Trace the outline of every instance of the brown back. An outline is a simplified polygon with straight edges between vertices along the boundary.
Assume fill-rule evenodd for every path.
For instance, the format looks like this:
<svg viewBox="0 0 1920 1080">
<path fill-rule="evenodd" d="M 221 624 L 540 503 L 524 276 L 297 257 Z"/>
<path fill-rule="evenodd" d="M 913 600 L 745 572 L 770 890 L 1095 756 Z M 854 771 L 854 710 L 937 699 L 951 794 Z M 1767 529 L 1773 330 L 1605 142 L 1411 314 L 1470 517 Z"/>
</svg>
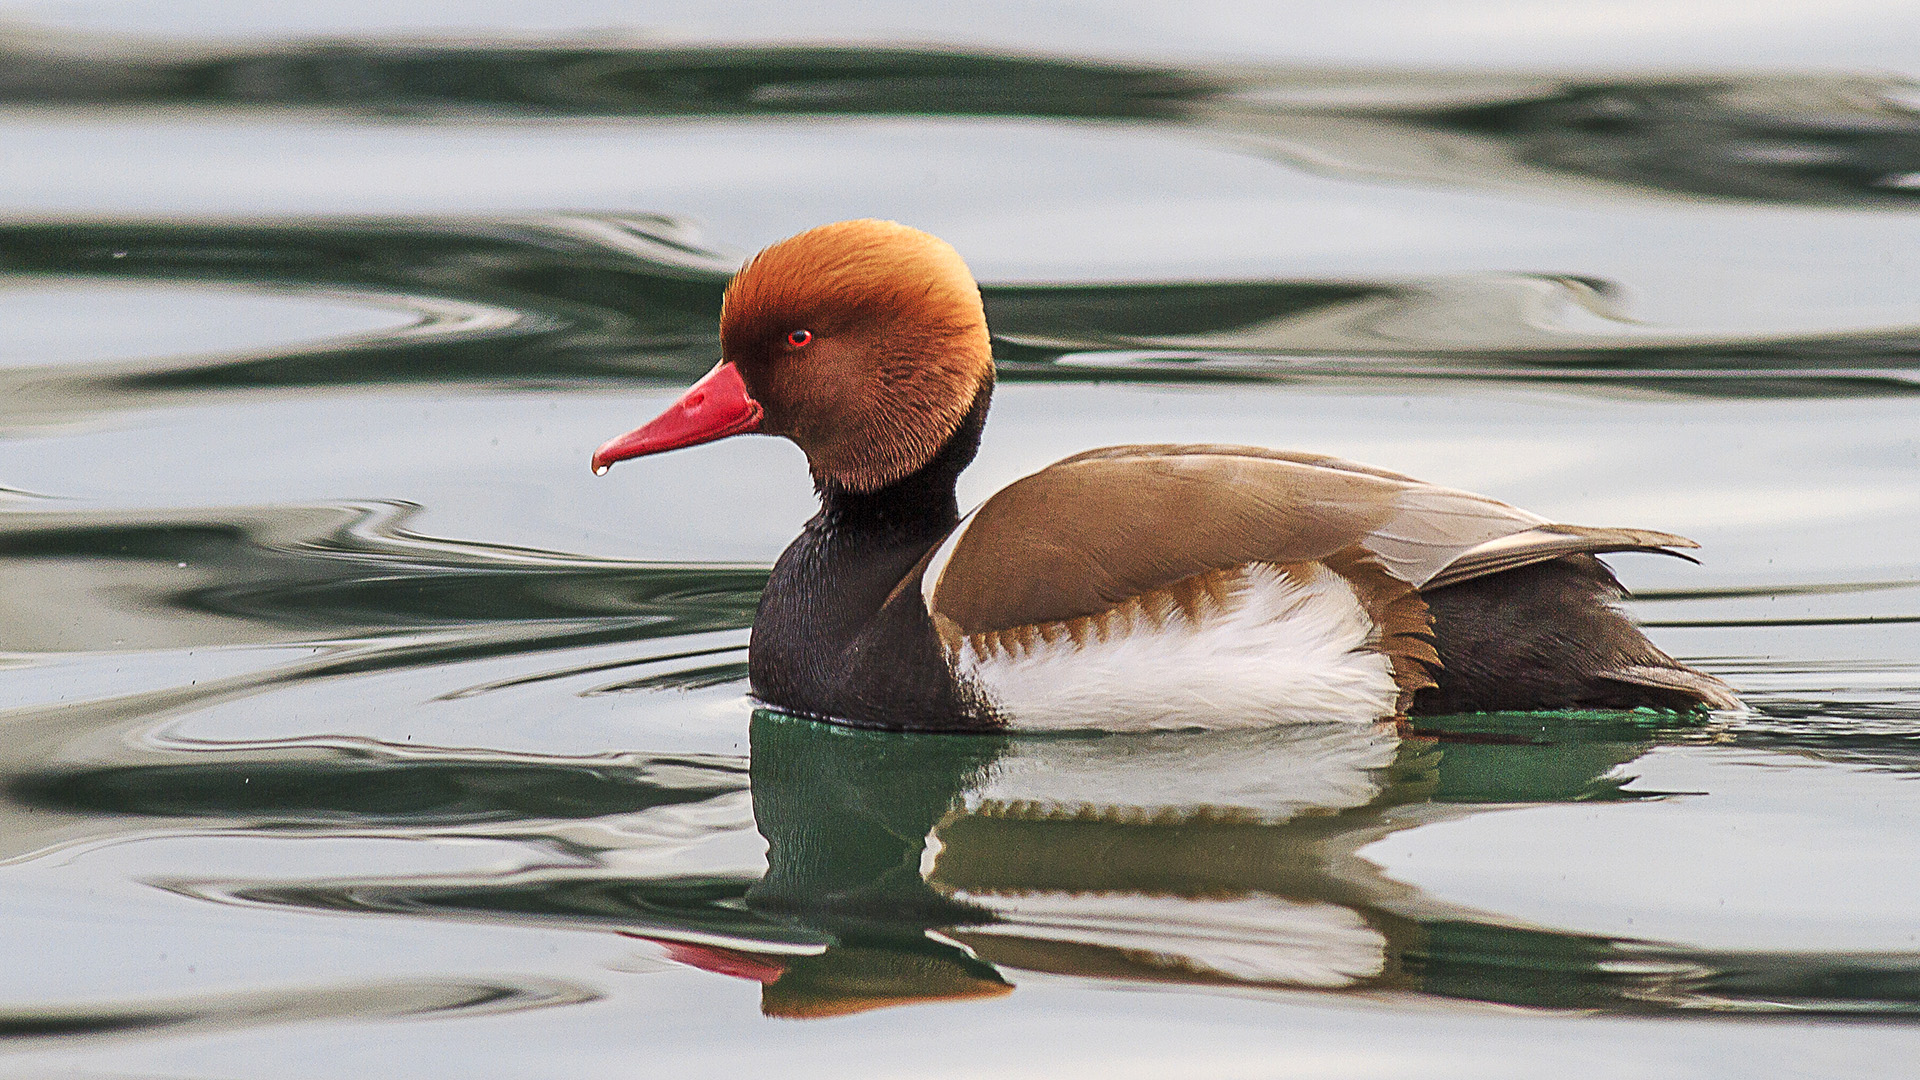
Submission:
<svg viewBox="0 0 1920 1080">
<path fill-rule="evenodd" d="M 922 586 L 931 612 L 967 635 L 1084 617 L 1200 573 L 1258 562 L 1366 561 L 1416 590 L 1574 553 L 1695 546 L 1683 538 L 1652 532 L 1562 526 L 1492 499 L 1329 458 L 1245 447 L 1152 445 L 1112 447 L 1076 455 L 1012 484 L 980 507 L 928 561 Z"/>
</svg>

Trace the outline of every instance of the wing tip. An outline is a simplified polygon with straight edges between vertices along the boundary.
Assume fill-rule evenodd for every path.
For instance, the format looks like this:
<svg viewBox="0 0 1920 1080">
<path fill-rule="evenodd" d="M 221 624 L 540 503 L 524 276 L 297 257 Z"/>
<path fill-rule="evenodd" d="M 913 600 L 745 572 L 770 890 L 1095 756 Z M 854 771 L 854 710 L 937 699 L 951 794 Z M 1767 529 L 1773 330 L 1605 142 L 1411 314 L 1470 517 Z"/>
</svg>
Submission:
<svg viewBox="0 0 1920 1080">
<path fill-rule="evenodd" d="M 1608 680 L 1656 689 L 1674 691 L 1694 698 L 1698 704 L 1712 710 L 1740 712 L 1749 709 L 1731 686 L 1719 678 L 1683 665 L 1672 666 L 1636 664 L 1599 672 L 1599 676 Z"/>
<path fill-rule="evenodd" d="M 1647 529 L 1615 527 L 1596 527 L 1554 523 L 1537 527 L 1542 530 L 1605 542 L 1619 542 L 1646 548 L 1673 548 L 1696 549 L 1701 547 L 1700 543 L 1684 536 Z"/>
</svg>

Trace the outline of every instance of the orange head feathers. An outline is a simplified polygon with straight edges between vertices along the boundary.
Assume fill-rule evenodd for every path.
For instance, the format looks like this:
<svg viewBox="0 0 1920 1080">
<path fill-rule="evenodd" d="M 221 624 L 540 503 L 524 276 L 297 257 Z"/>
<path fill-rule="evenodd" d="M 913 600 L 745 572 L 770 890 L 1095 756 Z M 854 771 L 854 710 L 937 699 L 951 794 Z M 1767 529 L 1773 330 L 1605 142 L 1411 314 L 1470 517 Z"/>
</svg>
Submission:
<svg viewBox="0 0 1920 1080">
<path fill-rule="evenodd" d="M 950 245 L 928 234 L 890 221 L 855 220 L 818 227 L 766 248 L 733 278 L 723 300 L 721 320 L 722 361 L 658 418 L 599 447 L 591 464 L 600 473 L 614 462 L 752 432 L 786 436 L 805 451 L 817 482 L 866 493 L 899 481 L 931 462 L 991 387 L 994 367 L 980 292 L 968 268 Z"/>
<path fill-rule="evenodd" d="M 731 282 L 722 304 L 721 335 L 724 361 L 735 366 L 751 398 L 765 410 L 759 430 L 789 438 L 805 451 L 816 478 L 855 491 L 872 491 L 898 480 L 925 465 L 960 426 L 981 390 L 992 382 L 993 361 L 979 288 L 963 260 L 949 244 L 931 235 L 890 221 L 856 220 L 816 227 L 761 251 Z"/>
</svg>

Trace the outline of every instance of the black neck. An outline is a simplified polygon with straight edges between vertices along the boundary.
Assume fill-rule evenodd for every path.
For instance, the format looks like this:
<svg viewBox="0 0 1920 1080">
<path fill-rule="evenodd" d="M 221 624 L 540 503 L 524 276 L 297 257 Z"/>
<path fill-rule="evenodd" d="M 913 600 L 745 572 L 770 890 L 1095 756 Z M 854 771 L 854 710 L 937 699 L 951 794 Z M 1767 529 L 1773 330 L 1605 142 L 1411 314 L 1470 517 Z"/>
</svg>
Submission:
<svg viewBox="0 0 1920 1080">
<path fill-rule="evenodd" d="M 960 425 L 925 466 L 900 480 L 871 492 L 855 492 L 827 479 L 817 484 L 822 506 L 819 523 L 832 531 L 865 531 L 895 535 L 936 529 L 942 534 L 959 521 L 956 492 L 957 477 L 972 462 L 978 450 L 990 402 L 992 387 L 990 380 L 982 384 Z"/>
<path fill-rule="evenodd" d="M 757 697 L 783 709 L 876 726 L 905 727 L 954 726 L 962 712 L 939 643 L 916 591 L 910 603 L 888 603 L 921 558 L 959 523 L 955 482 L 977 451 L 991 396 L 991 385 L 982 385 L 962 423 L 925 466 L 899 481 L 872 492 L 854 492 L 827 481 L 819 485 L 822 508 L 776 563 L 755 620 L 749 659 L 751 685 Z"/>
</svg>

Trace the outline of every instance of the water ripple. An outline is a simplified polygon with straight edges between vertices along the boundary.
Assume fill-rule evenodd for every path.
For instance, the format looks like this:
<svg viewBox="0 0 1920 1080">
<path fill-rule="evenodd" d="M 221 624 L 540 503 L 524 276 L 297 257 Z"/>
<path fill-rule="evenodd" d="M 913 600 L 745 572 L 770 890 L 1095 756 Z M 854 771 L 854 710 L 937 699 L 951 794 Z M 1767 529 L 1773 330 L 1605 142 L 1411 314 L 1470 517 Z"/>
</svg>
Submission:
<svg viewBox="0 0 1920 1080">
<path fill-rule="evenodd" d="M 198 995 L 143 1001 L 79 1004 L 47 1003 L 28 1008 L 0 1008 L 0 1042 L 14 1045 L 35 1040 L 70 1040 L 243 1029 L 257 1026 L 344 1019 L 403 1019 L 489 1015 L 592 1002 L 601 996 L 597 991 L 568 981 L 525 977 L 507 981 L 463 981 L 452 979 L 400 980 L 352 985 Z"/>
<path fill-rule="evenodd" d="M 104 109 L 307 110 L 390 118 L 873 116 L 1024 117 L 1131 124 L 1176 131 L 1329 173 L 1435 184 L 1730 200 L 1767 204 L 1885 207 L 1911 206 L 1920 169 L 1920 118 L 1908 107 L 1910 83 L 1887 76 L 1711 74 L 1590 77 L 1346 70 L 1275 65 L 1173 66 L 947 50 L 843 46 L 511 47 L 404 41 L 295 43 L 170 53 L 161 42 L 116 49 L 103 41 L 13 40 L 1 54 L 0 104 Z"/>
<path fill-rule="evenodd" d="M 676 962 L 762 983 L 762 1008 L 771 1015 L 820 1018 L 891 1004 L 1003 993 L 1025 973 L 1258 989 L 1297 987 L 1644 1015 L 1906 1017 L 1920 1013 L 1920 965 L 1911 954 L 1720 950 L 1552 929 L 1446 903 L 1391 878 L 1357 853 L 1383 836 L 1508 805 L 1663 797 L 1660 792 L 1620 792 L 1621 769 L 1657 746 L 1715 737 L 1711 727 L 1667 727 L 1625 714 L 1457 718 L 1413 739 L 1343 727 L 1161 738 L 1027 739 L 874 735 L 761 713 L 753 722 L 752 819 L 688 821 L 681 838 L 758 829 L 768 856 L 647 872 L 643 821 L 686 815 L 719 788 L 676 788 L 693 801 L 646 796 L 639 807 L 623 784 L 608 803 L 563 796 L 564 810 L 638 816 L 610 846 L 568 846 L 571 861 L 487 872 L 263 881 L 177 878 L 154 882 L 173 892 L 222 904 L 597 930 L 645 942 Z M 140 774 L 147 809 L 178 814 L 180 792 L 232 792 L 250 764 L 234 761 L 221 783 L 170 783 L 162 773 Z M 532 843 L 553 832 L 554 810 L 537 808 L 523 825 L 459 815 L 455 827 Z M 327 764 L 299 789 L 361 812 L 385 787 L 346 796 L 360 781 Z M 531 772 L 513 785 L 574 792 L 575 774 Z M 223 814 L 270 812 L 216 793 L 208 804 Z M 1176 777 L 1159 805 L 1142 775 Z M 442 791 L 439 774 L 418 773 L 418 793 Z M 98 813 L 123 812 L 124 796 L 93 801 Z M 34 782 L 31 790 L 76 791 L 70 782 Z M 134 774 L 102 770 L 87 786 Z M 471 786 L 444 803 L 469 807 Z M 283 763 L 289 782 L 307 765 Z"/>
<path fill-rule="evenodd" d="M 536 387 L 599 381 L 679 383 L 708 367 L 716 356 L 719 295 L 738 258 L 706 245 L 689 225 L 666 217 L 545 217 L 249 222 L 35 222 L 0 224 L 0 268 L 19 274 L 258 284 L 267 281 L 325 296 L 369 296 L 422 313 L 415 325 L 321 345 L 234 356 L 183 357 L 55 369 L 13 369 L 7 416 L 17 423 L 195 399 L 210 392 L 286 393 L 298 388 L 439 384 Z M 1295 377 L 1332 374 L 1408 377 L 1553 378 L 1682 388 L 1693 393 L 1910 393 L 1919 384 L 1920 324 L 1813 330 L 1787 326 L 1736 333 L 1645 325 L 1617 310 L 1622 285 L 1581 275 L 1483 273 L 1425 280 L 1193 282 L 987 286 L 984 292 L 1002 368 L 1010 378 Z"/>
<path fill-rule="evenodd" d="M 400 502 L 232 508 L 221 510 L 50 511 L 0 517 L 0 567 L 19 569 L 19 581 L 0 606 L 0 651 L 45 652 L 345 641 L 383 635 L 415 635 L 393 648 L 440 650 L 430 631 L 451 631 L 452 638 L 598 634 L 628 641 L 748 626 L 766 571 L 720 565 L 675 566 L 592 559 L 521 548 L 431 539 L 408 531 L 406 521 L 418 508 Z M 44 604 L 38 597 L 64 596 L 61 604 Z"/>
</svg>

